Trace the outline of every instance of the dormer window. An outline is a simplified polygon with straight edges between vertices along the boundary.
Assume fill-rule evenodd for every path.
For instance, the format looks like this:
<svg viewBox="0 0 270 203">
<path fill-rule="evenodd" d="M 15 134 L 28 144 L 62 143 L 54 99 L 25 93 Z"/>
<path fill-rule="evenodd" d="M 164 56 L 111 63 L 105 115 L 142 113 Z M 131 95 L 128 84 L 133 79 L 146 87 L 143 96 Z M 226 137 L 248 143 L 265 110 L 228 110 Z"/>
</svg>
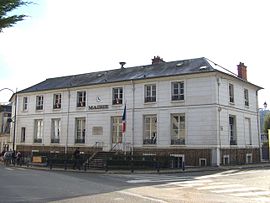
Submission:
<svg viewBox="0 0 270 203">
<path fill-rule="evenodd" d="M 114 105 L 121 104 L 123 103 L 123 88 L 121 87 L 117 87 L 119 88 L 113 88 L 112 91 L 112 98 L 113 96 L 112 100 L 112 104 Z"/>
<path fill-rule="evenodd" d="M 77 92 L 77 107 L 85 107 L 86 105 L 86 91 L 81 91 Z"/>
<path fill-rule="evenodd" d="M 53 99 L 53 108 L 56 109 L 60 109 L 61 107 L 61 94 L 54 94 Z"/>
</svg>

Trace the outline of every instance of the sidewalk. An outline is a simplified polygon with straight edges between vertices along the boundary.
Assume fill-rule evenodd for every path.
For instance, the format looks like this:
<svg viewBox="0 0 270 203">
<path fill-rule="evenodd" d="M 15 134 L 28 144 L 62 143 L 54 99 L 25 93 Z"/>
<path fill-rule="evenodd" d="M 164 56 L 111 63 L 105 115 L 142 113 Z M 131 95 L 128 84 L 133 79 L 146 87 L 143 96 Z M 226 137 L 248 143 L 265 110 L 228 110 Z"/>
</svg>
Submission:
<svg viewBox="0 0 270 203">
<path fill-rule="evenodd" d="M 160 169 L 159 171 L 155 170 L 134 170 L 132 173 L 131 170 L 111 170 L 105 171 L 105 169 L 95 169 L 79 170 L 69 169 L 65 170 L 64 168 L 54 168 L 50 169 L 49 167 L 31 165 L 27 167 L 28 166 L 15 166 L 11 165 L 8 167 L 17 167 L 21 168 L 38 170 L 53 171 L 75 172 L 84 173 L 90 173 L 111 174 L 155 174 L 153 173 L 159 174 L 180 173 L 198 172 L 209 171 L 222 171 L 235 169 L 247 169 L 266 168 L 270 168 L 270 162 L 262 162 L 264 163 L 252 164 L 241 165 L 225 166 L 218 166 L 214 167 L 210 166 L 204 167 L 186 167 L 184 171 L 180 168 L 176 169 Z"/>
</svg>

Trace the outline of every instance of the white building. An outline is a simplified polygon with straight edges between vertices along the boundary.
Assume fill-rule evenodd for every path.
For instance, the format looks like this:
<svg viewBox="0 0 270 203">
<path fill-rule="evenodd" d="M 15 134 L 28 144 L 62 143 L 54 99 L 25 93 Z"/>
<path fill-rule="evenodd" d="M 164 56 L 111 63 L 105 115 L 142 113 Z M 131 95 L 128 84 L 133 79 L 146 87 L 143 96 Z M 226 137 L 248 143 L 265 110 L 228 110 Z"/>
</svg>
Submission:
<svg viewBox="0 0 270 203">
<path fill-rule="evenodd" d="M 102 147 L 104 151 L 108 151 L 115 146 L 136 154 L 168 155 L 174 158 L 176 165 L 184 161 L 188 165 L 212 165 L 255 162 L 260 162 L 260 146 L 258 122 L 258 104 L 257 99 L 258 91 L 262 88 L 247 81 L 246 74 L 246 67 L 242 62 L 238 66 L 238 75 L 223 71 L 205 58 L 165 62 L 159 57 L 155 57 L 150 65 L 125 68 L 123 63 L 119 69 L 69 76 L 48 79 L 38 84 L 18 92 L 17 105 L 16 143 L 17 150 L 28 151 L 35 149 L 48 151 L 52 150 L 69 151 L 78 146 L 81 150 L 86 151 L 92 147 L 98 145 Z M 126 114 L 126 132 L 122 137 L 122 116 L 125 104 L 127 109 Z"/>
</svg>

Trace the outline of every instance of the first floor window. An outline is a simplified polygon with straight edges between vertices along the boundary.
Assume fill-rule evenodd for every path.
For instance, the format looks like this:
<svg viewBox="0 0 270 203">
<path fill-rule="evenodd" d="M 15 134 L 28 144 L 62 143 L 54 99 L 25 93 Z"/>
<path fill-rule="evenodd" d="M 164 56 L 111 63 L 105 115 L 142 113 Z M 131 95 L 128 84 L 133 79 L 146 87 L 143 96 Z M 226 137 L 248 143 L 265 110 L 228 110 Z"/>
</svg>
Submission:
<svg viewBox="0 0 270 203">
<path fill-rule="evenodd" d="M 231 115 L 229 116 L 229 120 L 230 136 L 230 145 L 237 145 L 236 130 L 236 120 L 235 116 Z"/>
<path fill-rule="evenodd" d="M 81 91 L 77 92 L 77 107 L 85 107 L 86 105 L 86 91 Z"/>
<path fill-rule="evenodd" d="M 157 116 L 155 115 L 147 115 L 145 116 L 144 117 L 144 127 L 143 140 L 143 144 L 156 144 L 157 136 Z"/>
<path fill-rule="evenodd" d="M 248 108 L 249 104 L 249 97 L 248 90 L 246 89 L 244 89 L 244 94 L 245 106 L 247 106 Z"/>
<path fill-rule="evenodd" d="M 121 104 L 123 103 L 122 99 L 123 101 L 123 88 L 121 87 L 117 87 L 119 88 L 113 88 L 112 93 L 113 93 L 112 104 Z"/>
<path fill-rule="evenodd" d="M 229 84 L 229 101 L 230 103 L 234 103 L 234 88 L 233 84 Z"/>
<path fill-rule="evenodd" d="M 35 131 L 34 134 L 34 143 L 42 143 L 43 131 L 43 120 L 39 119 L 37 120 L 35 120 L 34 131 Z"/>
<path fill-rule="evenodd" d="M 61 94 L 54 94 L 53 99 L 53 108 L 56 109 L 60 109 L 61 107 Z"/>
<path fill-rule="evenodd" d="M 51 143 L 59 143 L 61 128 L 61 124 L 60 119 L 52 119 L 52 132 L 51 139 Z"/>
<path fill-rule="evenodd" d="M 75 143 L 85 143 L 85 118 L 77 118 L 76 121 L 76 132 Z"/>
<path fill-rule="evenodd" d="M 145 103 L 150 102 L 156 102 L 156 85 L 154 84 L 150 84 L 152 85 L 145 85 Z"/>
<path fill-rule="evenodd" d="M 21 129 L 21 142 L 24 143 L 25 141 L 26 129 L 27 128 L 23 127 Z"/>
<path fill-rule="evenodd" d="M 186 132 L 185 127 L 185 114 L 172 114 L 171 117 L 171 144 L 174 145 L 184 145 L 185 143 Z"/>
<path fill-rule="evenodd" d="M 184 82 L 173 82 L 171 87 L 172 101 L 179 101 L 184 100 Z"/>
<path fill-rule="evenodd" d="M 112 117 L 112 143 L 122 143 L 122 118 L 120 117 Z"/>
<path fill-rule="evenodd" d="M 28 108 L 28 98 L 27 97 L 23 97 L 23 111 L 26 111 Z"/>
<path fill-rule="evenodd" d="M 36 99 L 36 110 L 43 110 L 43 96 L 37 96 Z"/>
</svg>

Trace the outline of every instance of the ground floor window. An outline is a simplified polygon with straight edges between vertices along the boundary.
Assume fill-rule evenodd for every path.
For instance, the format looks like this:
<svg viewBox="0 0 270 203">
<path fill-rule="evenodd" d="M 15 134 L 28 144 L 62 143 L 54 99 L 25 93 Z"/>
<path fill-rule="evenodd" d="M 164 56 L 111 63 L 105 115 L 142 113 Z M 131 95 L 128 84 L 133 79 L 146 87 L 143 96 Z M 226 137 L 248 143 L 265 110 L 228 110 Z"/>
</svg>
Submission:
<svg viewBox="0 0 270 203">
<path fill-rule="evenodd" d="M 229 165 L 230 164 L 229 155 L 224 155 L 223 158 L 223 165 Z"/>
<path fill-rule="evenodd" d="M 155 115 L 145 115 L 144 118 L 144 127 L 143 140 L 143 144 L 156 144 L 157 136 L 157 116 Z"/>
<path fill-rule="evenodd" d="M 201 167 L 207 166 L 207 162 L 206 158 L 199 158 L 199 166 L 203 166 Z"/>
<path fill-rule="evenodd" d="M 252 163 L 252 155 L 253 154 L 249 153 L 247 154 L 246 155 L 246 164 L 248 164 Z"/>
<path fill-rule="evenodd" d="M 52 126 L 51 143 L 59 143 L 60 137 L 61 127 L 61 123 L 60 119 L 52 119 Z"/>
<path fill-rule="evenodd" d="M 42 143 L 43 131 L 43 120 L 39 119 L 38 119 L 34 121 L 34 143 Z"/>
<path fill-rule="evenodd" d="M 172 114 L 171 117 L 171 145 L 184 145 L 185 143 L 185 139 L 186 135 L 185 131 L 185 114 Z"/>
<path fill-rule="evenodd" d="M 112 143 L 122 143 L 122 118 L 119 116 L 115 117 L 112 117 L 111 122 L 112 120 Z"/>
<path fill-rule="evenodd" d="M 75 143 L 85 143 L 85 118 L 76 118 L 76 128 Z"/>
</svg>

